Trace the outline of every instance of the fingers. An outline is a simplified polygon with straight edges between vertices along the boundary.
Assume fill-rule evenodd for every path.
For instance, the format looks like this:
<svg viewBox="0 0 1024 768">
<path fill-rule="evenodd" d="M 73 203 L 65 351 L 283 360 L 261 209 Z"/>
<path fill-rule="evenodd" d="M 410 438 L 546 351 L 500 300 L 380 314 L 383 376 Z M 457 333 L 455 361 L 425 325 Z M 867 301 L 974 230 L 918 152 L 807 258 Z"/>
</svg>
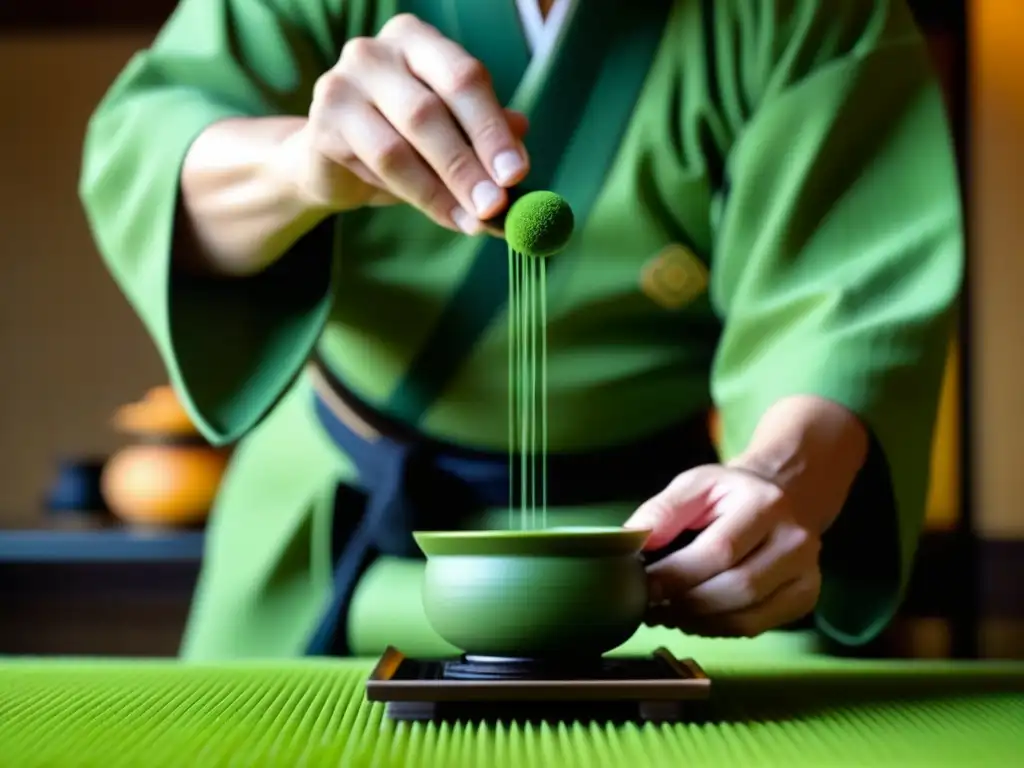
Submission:
<svg viewBox="0 0 1024 768">
<path fill-rule="evenodd" d="M 719 466 L 710 465 L 693 469 L 677 476 L 666 489 L 640 506 L 624 525 L 628 528 L 651 529 L 652 533 L 646 544 L 646 549 L 653 550 L 659 549 L 669 544 L 683 531 L 697 526 L 714 507 L 719 497 L 715 486 L 722 475 Z"/>
<path fill-rule="evenodd" d="M 708 616 L 691 616 L 667 607 L 652 608 L 645 620 L 649 625 L 678 629 L 688 634 L 710 637 L 753 637 L 799 620 L 813 611 L 817 603 L 821 590 L 820 572 L 816 568 L 788 581 L 762 601 L 746 609 Z"/>
<path fill-rule="evenodd" d="M 652 591 L 659 592 L 668 600 L 680 599 L 693 588 L 734 567 L 767 540 L 779 517 L 780 489 L 769 483 L 734 475 L 730 479 L 729 493 L 716 501 L 715 508 L 715 519 L 686 547 L 653 564 L 648 570 L 653 584 Z M 716 494 L 713 487 L 709 494 Z"/>
<path fill-rule="evenodd" d="M 370 123 L 368 130 L 372 134 L 375 130 L 381 133 L 380 138 L 386 141 L 389 134 L 394 133 L 380 115 L 367 104 L 357 99 L 350 102 L 346 106 L 342 102 L 328 111 L 319 113 L 320 123 L 318 128 L 319 138 L 317 149 L 328 159 L 356 176 L 367 184 L 384 190 L 385 186 L 383 180 L 362 161 L 343 132 L 346 114 L 356 122 L 366 121 Z"/>
<path fill-rule="evenodd" d="M 496 184 L 507 187 L 523 179 L 527 170 L 527 160 L 520 143 L 510 127 L 505 112 L 494 93 L 489 74 L 483 65 L 457 44 L 445 38 L 433 28 L 416 20 L 411 20 L 401 46 L 409 70 L 441 98 L 469 140 L 481 165 Z"/>
<path fill-rule="evenodd" d="M 477 229 L 475 221 L 504 205 L 504 193 L 488 176 L 464 139 L 442 100 L 418 80 L 395 68 L 383 57 L 376 59 L 368 53 L 367 61 L 360 63 L 364 74 L 359 85 L 365 97 L 373 99 L 373 104 L 389 125 L 389 133 L 402 144 L 402 151 L 395 155 L 393 164 L 384 169 L 370 168 L 378 173 L 391 191 L 432 215 L 435 219 L 450 220 L 464 231 L 472 233 Z"/>
<path fill-rule="evenodd" d="M 804 528 L 793 524 L 778 525 L 767 540 L 736 567 L 718 574 L 668 601 L 652 606 L 646 620 L 650 624 L 659 624 L 706 636 L 752 636 L 802 618 L 816 606 L 821 587 L 819 566 L 820 540 Z"/>
<path fill-rule="evenodd" d="M 387 23 L 378 37 L 401 56 L 401 67 L 370 56 L 364 63 L 366 91 L 390 121 L 426 161 L 473 221 L 456 212 L 452 219 L 475 232 L 482 228 L 481 221 L 493 217 L 508 204 L 504 187 L 512 186 L 526 176 L 528 168 L 525 148 L 494 93 L 486 68 L 457 44 L 443 37 L 437 30 L 412 16 L 402 15 Z"/>
<path fill-rule="evenodd" d="M 344 167 L 365 182 L 407 202 L 422 210 L 438 223 L 449 228 L 458 226 L 452 215 L 460 206 L 423 160 L 387 119 L 343 77 L 321 81 L 321 94 L 324 104 L 315 117 L 319 125 L 319 149 L 326 157 Z"/>
<path fill-rule="evenodd" d="M 382 113 L 432 170 L 461 206 L 460 210 L 454 211 L 452 217 L 462 228 L 472 227 L 470 216 L 478 220 L 489 218 L 499 212 L 507 202 L 506 193 L 488 175 L 473 150 L 467 143 L 442 100 L 416 79 L 386 70 L 379 73 L 374 81 L 379 87 L 376 101 Z M 399 183 L 402 179 L 396 178 L 393 183 Z"/>
<path fill-rule="evenodd" d="M 796 576 L 817 568 L 818 540 L 803 528 L 794 525 L 777 527 L 764 545 L 756 549 L 738 566 L 718 574 L 699 584 L 672 602 L 677 612 L 693 616 L 708 616 L 746 610 L 759 604 Z"/>
<path fill-rule="evenodd" d="M 475 235 L 484 230 L 483 220 L 496 216 L 509 202 L 504 188 L 524 179 L 529 167 L 522 139 L 529 126 L 524 115 L 502 108 L 494 94 L 487 71 L 463 49 L 417 18 L 404 14 L 391 19 L 376 38 L 356 38 L 346 44 L 336 66 L 318 81 L 310 111 L 314 151 L 363 183 L 335 184 L 335 198 L 355 199 L 355 205 L 386 204 L 398 198 L 418 207 L 441 226 Z M 333 172 L 318 169 L 314 175 L 331 177 Z"/>
<path fill-rule="evenodd" d="M 796 521 L 788 498 L 778 486 L 758 476 L 713 464 L 681 474 L 660 494 L 643 505 L 626 524 L 630 527 L 649 527 L 655 530 L 653 549 L 662 547 L 688 528 L 704 528 L 691 543 L 648 567 L 651 604 L 646 622 L 706 635 L 752 635 L 798 619 L 814 608 L 820 591 L 820 537 Z"/>
</svg>

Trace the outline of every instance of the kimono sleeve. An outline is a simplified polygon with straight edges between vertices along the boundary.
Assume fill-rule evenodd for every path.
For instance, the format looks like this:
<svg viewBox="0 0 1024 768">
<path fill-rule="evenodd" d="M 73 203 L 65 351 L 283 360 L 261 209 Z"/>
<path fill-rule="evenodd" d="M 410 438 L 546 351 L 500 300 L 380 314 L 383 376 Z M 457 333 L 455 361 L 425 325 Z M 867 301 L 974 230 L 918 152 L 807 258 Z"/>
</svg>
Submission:
<svg viewBox="0 0 1024 768">
<path fill-rule="evenodd" d="M 712 393 L 722 416 L 724 454 L 742 452 L 762 414 L 778 399 L 801 394 L 817 395 L 845 406 L 862 419 L 871 433 L 872 451 L 844 510 L 822 544 L 823 589 L 817 612 L 818 627 L 840 643 L 855 644 L 870 640 L 892 619 L 902 597 L 924 518 L 933 431 L 963 265 L 961 209 L 955 157 L 942 97 L 924 44 L 902 2 L 857 3 L 860 13 L 846 12 L 855 4 L 839 2 L 765 4 L 808 9 L 790 37 L 775 46 L 778 65 L 766 78 L 762 96 L 728 154 L 717 222 L 710 297 L 724 324 L 713 372 Z"/>
<path fill-rule="evenodd" d="M 331 31 L 345 26 L 341 11 L 323 0 L 182 0 L 152 45 L 129 62 L 92 115 L 87 129 L 79 190 L 93 235 L 106 265 L 155 342 L 172 382 L 203 435 L 217 444 L 234 441 L 258 422 L 291 383 L 322 330 L 331 304 L 332 226 L 330 221 L 297 243 L 277 264 L 255 277 L 227 280 L 185 278 L 171 267 L 181 165 L 192 141 L 212 123 L 231 117 L 305 114 L 316 78 L 333 64 L 340 46 Z"/>
</svg>

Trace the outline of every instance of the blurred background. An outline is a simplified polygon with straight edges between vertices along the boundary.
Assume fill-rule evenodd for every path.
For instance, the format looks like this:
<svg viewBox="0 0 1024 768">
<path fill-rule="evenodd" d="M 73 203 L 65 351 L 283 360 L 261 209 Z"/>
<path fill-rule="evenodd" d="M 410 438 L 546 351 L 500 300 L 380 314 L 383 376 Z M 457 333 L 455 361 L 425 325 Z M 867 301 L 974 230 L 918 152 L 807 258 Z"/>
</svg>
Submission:
<svg viewBox="0 0 1024 768">
<path fill-rule="evenodd" d="M 0 653 L 147 655 L 175 654 L 202 550 L 202 520 L 226 458 L 198 441 L 169 391 L 153 347 L 107 274 L 91 241 L 76 193 L 83 133 L 89 114 L 133 51 L 145 46 L 175 3 L 169 0 L 8 0 L 0 5 L 0 249 L 0 622 Z M 934 475 L 928 526 L 910 595 L 901 618 L 885 637 L 860 653 L 882 655 L 1024 657 L 1024 330 L 1024 264 L 1015 244 L 1024 197 L 1024 71 L 1018 55 L 1024 43 L 1024 4 L 1018 0 L 920 0 L 912 4 L 928 37 L 946 92 L 963 172 L 969 239 L 969 275 L 960 333 L 952 346 L 933 456 Z"/>
</svg>

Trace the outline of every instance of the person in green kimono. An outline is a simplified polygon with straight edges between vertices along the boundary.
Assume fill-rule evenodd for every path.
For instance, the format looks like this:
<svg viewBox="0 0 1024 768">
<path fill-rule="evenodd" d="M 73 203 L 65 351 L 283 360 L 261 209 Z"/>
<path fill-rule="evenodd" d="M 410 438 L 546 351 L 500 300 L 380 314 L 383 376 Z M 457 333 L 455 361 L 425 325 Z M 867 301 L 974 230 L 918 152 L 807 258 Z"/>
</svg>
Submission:
<svg viewBox="0 0 1024 768">
<path fill-rule="evenodd" d="M 955 161 L 941 95 L 924 42 L 902 0 L 543 0 L 533 11 L 549 34 L 533 38 L 514 0 L 183 0 L 150 47 L 132 59 L 97 109 L 88 128 L 80 190 L 99 250 L 159 349 L 173 383 L 203 434 L 216 445 L 240 442 L 209 523 L 203 570 L 182 652 L 192 658 L 379 652 L 389 642 L 410 653 L 444 650 L 422 619 L 412 527 L 501 526 L 507 501 L 486 488 L 507 487 L 507 343 L 503 322 L 508 286 L 504 243 L 489 221 L 506 208 L 512 188 L 553 189 L 571 202 L 578 231 L 549 267 L 548 349 L 552 522 L 652 526 L 650 623 L 704 636 L 755 636 L 812 615 L 826 636 L 855 645 L 875 637 L 897 611 L 923 520 L 933 425 L 962 267 L 962 228 Z M 714 407 L 723 421 L 720 455 L 709 444 L 705 416 Z"/>
</svg>

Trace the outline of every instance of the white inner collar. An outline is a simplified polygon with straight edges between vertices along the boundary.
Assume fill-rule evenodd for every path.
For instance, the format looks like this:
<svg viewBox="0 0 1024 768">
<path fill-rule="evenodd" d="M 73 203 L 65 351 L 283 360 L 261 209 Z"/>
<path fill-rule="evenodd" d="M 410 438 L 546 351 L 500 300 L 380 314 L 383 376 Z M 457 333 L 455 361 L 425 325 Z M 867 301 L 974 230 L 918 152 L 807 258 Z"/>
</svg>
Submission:
<svg viewBox="0 0 1024 768">
<path fill-rule="evenodd" d="M 540 0 L 516 0 L 520 17 L 522 22 L 527 42 L 534 56 L 542 55 L 556 38 L 565 18 L 569 4 L 569 0 L 554 0 L 546 18 L 541 15 L 540 8 Z"/>
</svg>

